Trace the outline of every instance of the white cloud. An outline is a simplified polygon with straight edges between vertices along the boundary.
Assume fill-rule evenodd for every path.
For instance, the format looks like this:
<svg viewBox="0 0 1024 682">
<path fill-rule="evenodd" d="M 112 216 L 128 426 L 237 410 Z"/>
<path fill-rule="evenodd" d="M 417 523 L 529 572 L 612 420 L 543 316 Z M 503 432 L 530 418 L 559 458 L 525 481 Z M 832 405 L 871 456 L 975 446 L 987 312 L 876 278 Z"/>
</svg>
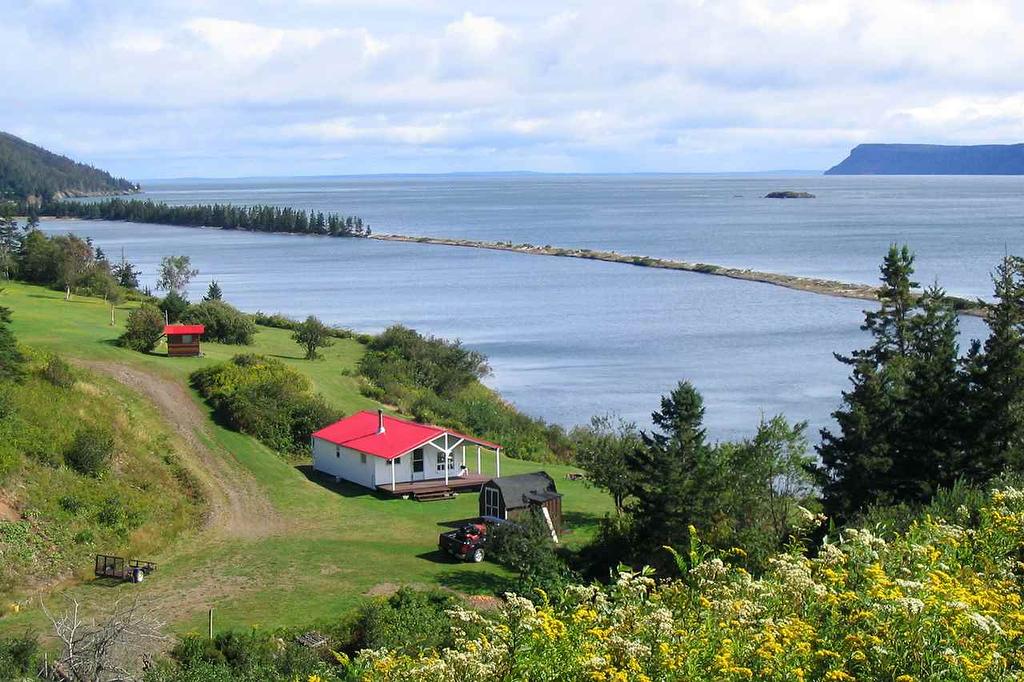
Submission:
<svg viewBox="0 0 1024 682">
<path fill-rule="evenodd" d="M 690 0 L 633 4 L 580 0 L 556 6 L 531 0 L 485 10 L 444 0 L 335 3 L 324 0 L 262 0 L 258 12 L 242 0 L 208 3 L 155 0 L 144 7 L 105 0 L 79 4 L 19 6 L 0 26 L 0 37 L 10 54 L 31 54 L 33 58 L 0 62 L 0 79 L 13 101 L 0 112 L 0 129 L 31 133 L 37 142 L 90 152 L 89 160 L 130 175 L 159 176 L 167 159 L 178 159 L 188 174 L 247 172 L 281 173 L 518 168 L 573 170 L 722 170 L 731 168 L 828 167 L 851 145 L 864 141 L 1015 141 L 1024 135 L 1024 104 L 1019 75 L 1024 67 L 1024 4 L 1014 0 Z"/>
<path fill-rule="evenodd" d="M 502 42 L 511 36 L 512 32 L 495 18 L 487 16 L 477 16 L 470 12 L 466 12 L 460 20 L 448 24 L 445 28 L 445 35 L 454 42 L 469 48 L 473 52 L 482 56 L 493 53 L 501 46 Z"/>
</svg>

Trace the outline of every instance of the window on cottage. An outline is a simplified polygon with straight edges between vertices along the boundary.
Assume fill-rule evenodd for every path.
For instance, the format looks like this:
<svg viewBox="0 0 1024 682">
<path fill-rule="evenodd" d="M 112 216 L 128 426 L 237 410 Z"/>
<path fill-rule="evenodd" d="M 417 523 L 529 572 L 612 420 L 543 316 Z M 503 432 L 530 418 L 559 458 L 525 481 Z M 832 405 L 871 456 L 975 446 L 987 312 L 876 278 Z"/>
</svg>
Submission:
<svg viewBox="0 0 1024 682">
<path fill-rule="evenodd" d="M 180 337 L 181 343 L 186 344 L 191 344 L 193 341 L 192 335 L 185 334 Z"/>
<path fill-rule="evenodd" d="M 365 453 L 361 453 L 360 456 L 360 460 L 362 464 L 365 464 L 367 460 L 366 454 Z"/>
<path fill-rule="evenodd" d="M 336 450 L 336 458 L 340 458 L 340 447 L 337 447 Z"/>
</svg>

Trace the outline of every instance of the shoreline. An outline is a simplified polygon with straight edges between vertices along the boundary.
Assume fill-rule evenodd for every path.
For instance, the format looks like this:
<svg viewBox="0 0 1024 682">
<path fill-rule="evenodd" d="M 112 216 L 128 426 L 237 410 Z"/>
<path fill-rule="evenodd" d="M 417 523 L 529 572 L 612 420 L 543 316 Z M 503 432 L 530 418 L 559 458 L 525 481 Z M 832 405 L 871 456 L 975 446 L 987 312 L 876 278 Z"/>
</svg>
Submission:
<svg viewBox="0 0 1024 682">
<path fill-rule="evenodd" d="M 772 285 L 803 292 L 842 298 L 870 301 L 877 301 L 878 286 L 851 283 L 828 279 L 790 275 L 702 263 L 587 249 L 576 249 L 546 245 L 542 246 L 525 243 L 500 242 L 450 238 L 375 233 L 366 238 L 376 240 L 501 251 L 529 255 L 583 259 L 658 269 L 681 271 Z M 984 317 L 986 312 L 976 302 L 961 297 L 949 296 L 959 314 Z"/>
</svg>

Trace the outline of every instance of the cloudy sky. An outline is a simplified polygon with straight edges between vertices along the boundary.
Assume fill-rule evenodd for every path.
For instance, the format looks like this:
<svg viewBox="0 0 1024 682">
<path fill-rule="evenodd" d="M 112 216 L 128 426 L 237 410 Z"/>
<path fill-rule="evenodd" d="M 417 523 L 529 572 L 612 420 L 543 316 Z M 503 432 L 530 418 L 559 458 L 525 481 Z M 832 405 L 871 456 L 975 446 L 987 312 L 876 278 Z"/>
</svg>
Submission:
<svg viewBox="0 0 1024 682">
<path fill-rule="evenodd" d="M 1024 2 L 1017 0 L 701 0 L 593 2 L 394 0 L 227 0 L 213 3 L 195 0 L 0 0 L 1 129 L 132 178 L 518 170 L 599 172 L 823 169 L 840 160 L 851 146 L 864 141 L 973 143 L 1024 141 Z"/>
</svg>

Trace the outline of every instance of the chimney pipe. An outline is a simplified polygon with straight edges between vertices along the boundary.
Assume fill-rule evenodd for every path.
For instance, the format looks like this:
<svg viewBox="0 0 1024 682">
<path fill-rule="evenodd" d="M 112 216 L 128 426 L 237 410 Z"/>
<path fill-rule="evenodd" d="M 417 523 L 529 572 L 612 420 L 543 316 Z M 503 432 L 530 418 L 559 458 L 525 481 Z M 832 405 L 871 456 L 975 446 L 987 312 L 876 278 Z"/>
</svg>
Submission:
<svg viewBox="0 0 1024 682">
<path fill-rule="evenodd" d="M 384 434 L 385 432 L 384 418 L 384 414 L 382 409 L 378 409 L 378 427 L 377 434 Z"/>
</svg>

